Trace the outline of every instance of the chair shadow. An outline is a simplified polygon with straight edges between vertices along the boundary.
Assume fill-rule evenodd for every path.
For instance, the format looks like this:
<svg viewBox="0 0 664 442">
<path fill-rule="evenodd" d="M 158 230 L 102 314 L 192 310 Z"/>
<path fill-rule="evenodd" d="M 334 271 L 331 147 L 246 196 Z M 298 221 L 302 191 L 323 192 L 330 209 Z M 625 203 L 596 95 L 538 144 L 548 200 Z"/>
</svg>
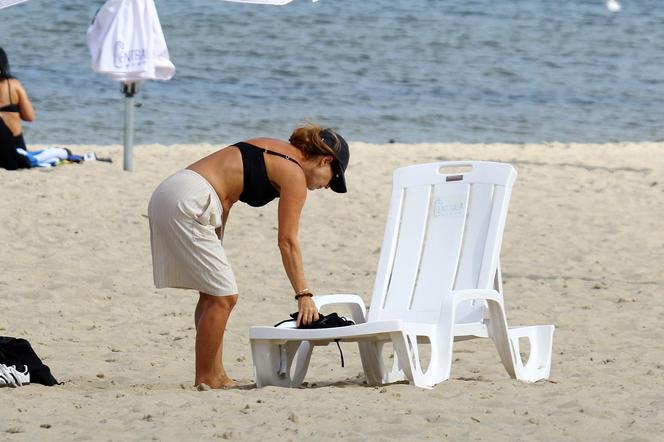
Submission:
<svg viewBox="0 0 664 442">
<path fill-rule="evenodd" d="M 349 379 L 341 381 L 319 381 L 311 382 L 305 381 L 301 386 L 292 388 L 303 389 L 317 389 L 334 387 L 332 388 L 355 388 L 360 387 L 373 389 L 383 387 L 388 387 L 394 385 L 405 385 L 409 384 L 408 381 L 400 381 L 386 384 L 374 385 L 368 385 L 364 379 Z M 255 382 L 250 384 L 244 384 L 233 388 L 235 389 L 244 390 L 251 390 L 258 389 Z M 288 388 L 287 386 L 282 388 Z"/>
</svg>

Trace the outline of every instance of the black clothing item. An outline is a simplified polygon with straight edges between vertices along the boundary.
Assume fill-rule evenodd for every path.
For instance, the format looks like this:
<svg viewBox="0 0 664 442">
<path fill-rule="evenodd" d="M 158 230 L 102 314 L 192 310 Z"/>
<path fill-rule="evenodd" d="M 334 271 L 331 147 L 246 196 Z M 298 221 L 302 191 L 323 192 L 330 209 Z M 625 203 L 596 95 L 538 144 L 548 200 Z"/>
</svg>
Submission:
<svg viewBox="0 0 664 442">
<path fill-rule="evenodd" d="M 8 92 L 8 96 L 11 104 L 0 107 L 0 112 L 20 112 L 18 105 L 18 103 L 16 104 L 12 104 L 11 101 L 11 92 L 10 83 L 9 79 L 6 79 Z"/>
<path fill-rule="evenodd" d="M 335 312 L 325 315 L 319 313 L 319 319 L 316 321 L 308 325 L 301 323 L 298 328 L 303 329 L 317 329 L 326 328 L 343 327 L 353 325 L 355 325 L 355 322 L 345 317 L 341 317 Z M 289 315 L 293 320 L 297 320 L 299 312 L 295 312 Z"/>
<path fill-rule="evenodd" d="M 0 107 L 0 112 L 13 112 L 17 113 L 20 112 L 18 105 L 19 104 L 11 104 Z"/>
<path fill-rule="evenodd" d="M 15 136 L 0 116 L 0 167 L 10 170 L 29 167 L 29 162 L 26 157 L 17 153 L 15 149 L 19 148 L 26 149 L 22 133 Z M 6 80 L 10 99 L 10 104 L 0 108 L 0 112 L 19 112 L 18 104 L 11 104 L 11 92 L 9 84 L 9 79 Z"/>
<path fill-rule="evenodd" d="M 333 312 L 327 315 L 319 314 L 319 319 L 316 321 L 308 325 L 300 324 L 299 329 L 317 329 L 328 328 L 343 327 L 355 325 L 355 322 L 345 317 L 340 317 L 336 312 Z M 273 326 L 277 327 L 287 322 L 296 322 L 298 316 L 298 312 L 295 312 L 289 315 L 293 319 L 281 321 Z M 344 367 L 344 357 L 339 342 L 342 338 L 334 339 L 340 352 L 341 366 Z"/>
<path fill-rule="evenodd" d="M 247 143 L 243 142 L 239 142 L 234 144 L 241 152 L 243 164 L 243 190 L 239 199 L 243 202 L 255 207 L 263 206 L 279 196 L 279 192 L 273 187 L 268 178 L 265 164 L 264 153 L 281 157 L 291 161 L 301 166 L 296 160 L 286 155 Z"/>
<path fill-rule="evenodd" d="M 52 374 L 48 366 L 44 365 L 41 360 L 36 354 L 27 340 L 19 338 L 0 336 L 0 363 L 6 365 L 27 365 L 30 376 L 30 383 L 37 383 L 49 386 L 59 384 Z"/>
<path fill-rule="evenodd" d="M 0 117 L 0 167 L 10 170 L 15 170 L 21 168 L 26 168 L 30 167 L 27 157 L 18 153 L 15 149 L 20 148 L 27 150 L 22 133 L 15 136 L 7 126 L 4 121 Z"/>
</svg>

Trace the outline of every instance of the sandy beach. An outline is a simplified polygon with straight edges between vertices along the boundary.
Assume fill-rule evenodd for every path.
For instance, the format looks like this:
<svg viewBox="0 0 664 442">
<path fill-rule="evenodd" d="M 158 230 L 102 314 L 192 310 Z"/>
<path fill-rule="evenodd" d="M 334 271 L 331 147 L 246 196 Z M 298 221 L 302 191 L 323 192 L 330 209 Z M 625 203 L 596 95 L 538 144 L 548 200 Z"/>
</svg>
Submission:
<svg viewBox="0 0 664 442">
<path fill-rule="evenodd" d="M 248 334 L 251 325 L 273 325 L 296 309 L 276 244 L 276 202 L 258 210 L 239 203 L 231 210 L 224 242 L 240 286 L 240 299 L 227 328 L 224 351 L 226 368 L 245 388 L 225 391 L 197 391 L 193 386 L 195 293 L 174 289 L 156 290 L 152 283 L 147 204 L 152 191 L 165 177 L 217 148 L 211 145 L 137 146 L 133 173 L 123 172 L 121 146 L 69 146 L 76 153 L 94 152 L 115 159 L 112 164 L 97 162 L 15 172 L 0 170 L 0 294 L 0 335 L 27 338 L 63 386 L 0 389 L 0 440 L 17 441 L 51 440 L 328 440 L 340 438 L 351 440 L 658 440 L 664 432 L 664 334 L 661 326 L 664 249 L 664 143 L 477 145 L 459 144 L 379 145 L 351 142 L 351 162 L 347 175 L 349 193 L 341 196 L 330 191 L 311 192 L 302 219 L 300 236 L 309 286 L 317 293 L 358 293 L 369 304 L 387 210 L 392 171 L 399 166 L 432 161 L 467 159 L 502 161 L 514 164 L 519 174 L 513 193 L 501 254 L 508 319 L 511 325 L 556 324 L 551 380 L 528 384 L 508 378 L 490 339 L 457 343 L 451 379 L 427 391 L 403 383 L 370 388 L 364 382 L 356 344 L 342 344 L 346 365 L 342 369 L 336 346 L 315 349 L 304 389 L 255 388 Z"/>
</svg>

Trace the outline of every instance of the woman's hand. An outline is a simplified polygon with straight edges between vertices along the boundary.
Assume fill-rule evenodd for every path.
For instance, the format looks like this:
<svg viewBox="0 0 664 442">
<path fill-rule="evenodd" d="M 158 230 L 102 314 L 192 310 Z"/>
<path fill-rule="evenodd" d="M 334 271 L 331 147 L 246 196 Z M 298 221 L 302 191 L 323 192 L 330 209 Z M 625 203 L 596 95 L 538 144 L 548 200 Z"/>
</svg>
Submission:
<svg viewBox="0 0 664 442">
<path fill-rule="evenodd" d="M 307 325 L 318 320 L 319 318 L 318 310 L 311 296 L 301 296 L 298 300 L 298 315 L 296 323 L 298 328 L 300 324 Z"/>
</svg>

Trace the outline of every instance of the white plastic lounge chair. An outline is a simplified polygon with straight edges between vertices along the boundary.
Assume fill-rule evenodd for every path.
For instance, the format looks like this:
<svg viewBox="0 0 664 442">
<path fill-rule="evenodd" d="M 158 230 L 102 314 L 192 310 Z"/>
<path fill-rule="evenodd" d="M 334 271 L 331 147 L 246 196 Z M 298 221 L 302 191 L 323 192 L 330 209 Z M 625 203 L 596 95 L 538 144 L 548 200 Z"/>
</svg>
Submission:
<svg viewBox="0 0 664 442">
<path fill-rule="evenodd" d="M 318 308 L 331 305 L 349 307 L 356 326 L 309 330 L 258 326 L 249 330 L 257 387 L 269 385 L 296 387 L 303 382 L 314 346 L 340 341 L 358 341 L 363 367 L 368 383 L 372 385 L 407 380 L 418 387 L 430 387 L 450 377 L 453 341 L 475 338 L 492 338 L 507 372 L 513 378 L 532 382 L 549 377 L 554 325 L 508 328 L 503 301 L 499 256 L 511 189 L 517 174 L 512 165 L 492 162 L 440 162 L 399 168 L 395 171 L 391 201 L 371 304 L 368 315 L 361 297 L 347 294 L 314 297 Z M 431 344 L 429 367 L 421 367 L 418 343 Z M 389 368 L 384 365 L 382 351 L 386 342 L 391 342 L 394 349 L 394 364 Z M 520 353 L 520 339 L 529 340 L 529 357 L 524 364 Z"/>
</svg>

